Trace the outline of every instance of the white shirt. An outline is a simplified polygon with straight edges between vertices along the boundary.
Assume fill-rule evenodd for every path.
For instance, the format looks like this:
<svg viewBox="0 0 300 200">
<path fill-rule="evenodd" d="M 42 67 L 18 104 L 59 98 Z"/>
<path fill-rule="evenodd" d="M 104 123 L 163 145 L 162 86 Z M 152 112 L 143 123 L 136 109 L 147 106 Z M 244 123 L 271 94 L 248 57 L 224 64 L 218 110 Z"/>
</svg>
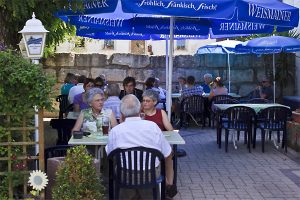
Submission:
<svg viewBox="0 0 300 200">
<path fill-rule="evenodd" d="M 139 117 L 129 117 L 124 120 L 126 121 L 114 127 L 109 134 L 108 143 L 106 146 L 106 150 L 107 154 L 108 154 L 115 149 L 120 148 L 129 148 L 133 147 L 142 146 L 147 148 L 151 148 L 159 150 L 164 156 L 164 157 L 168 157 L 171 153 L 172 149 L 162 132 L 156 123 L 147 120 L 143 120 Z M 158 166 L 160 162 L 156 161 L 156 166 Z"/>
<path fill-rule="evenodd" d="M 73 104 L 75 94 L 76 95 L 84 92 L 83 83 L 78 83 L 77 85 L 72 87 L 69 92 L 68 101 L 69 99 L 70 104 Z"/>
</svg>

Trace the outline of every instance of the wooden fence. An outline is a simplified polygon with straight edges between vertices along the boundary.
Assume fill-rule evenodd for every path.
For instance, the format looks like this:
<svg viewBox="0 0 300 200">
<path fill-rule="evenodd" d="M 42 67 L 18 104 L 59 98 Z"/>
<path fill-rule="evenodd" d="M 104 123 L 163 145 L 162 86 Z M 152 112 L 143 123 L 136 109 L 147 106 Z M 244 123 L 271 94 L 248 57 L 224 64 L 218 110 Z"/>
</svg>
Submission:
<svg viewBox="0 0 300 200">
<path fill-rule="evenodd" d="M 30 171 L 37 169 L 44 171 L 44 138 L 43 115 L 43 110 L 39 110 L 37 113 L 33 112 L 20 117 L 13 113 L 0 113 L 0 187 L 2 187 L 0 191 L 0 199 L 5 197 L 10 199 L 23 198 L 28 194 L 28 179 Z M 38 117 L 38 124 L 35 128 L 35 113 Z M 35 146 L 38 145 L 39 150 L 39 154 L 35 154 Z M 35 143 L 35 132 L 38 131 L 38 141 Z"/>
</svg>

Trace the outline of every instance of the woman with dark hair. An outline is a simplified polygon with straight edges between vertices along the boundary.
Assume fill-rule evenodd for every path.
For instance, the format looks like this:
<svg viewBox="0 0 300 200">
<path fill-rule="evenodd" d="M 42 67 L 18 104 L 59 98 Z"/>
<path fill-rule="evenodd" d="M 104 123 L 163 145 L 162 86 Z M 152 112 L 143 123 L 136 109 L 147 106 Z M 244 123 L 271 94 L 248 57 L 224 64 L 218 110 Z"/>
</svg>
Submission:
<svg viewBox="0 0 300 200">
<path fill-rule="evenodd" d="M 143 99 L 142 97 L 143 91 L 134 87 L 136 87 L 136 81 L 134 77 L 127 77 L 123 80 L 123 84 L 124 90 L 121 90 L 120 95 L 119 93 L 119 98 L 122 99 L 125 95 L 129 94 L 133 94 L 134 95 L 138 98 L 141 103 Z"/>
<path fill-rule="evenodd" d="M 81 110 L 89 108 L 89 105 L 87 101 L 87 96 L 86 98 L 87 93 L 90 89 L 94 87 L 94 79 L 86 78 L 83 86 L 84 90 L 85 91 L 81 93 L 74 96 L 73 106 L 74 108 L 74 112 L 80 112 Z"/>
<path fill-rule="evenodd" d="M 213 96 L 222 95 L 228 95 L 228 90 L 224 85 L 222 79 L 221 81 L 221 77 L 216 77 L 216 78 L 212 83 L 211 88 L 212 86 L 211 91 L 209 97 L 210 100 Z"/>
<path fill-rule="evenodd" d="M 76 85 L 77 81 L 77 78 L 75 74 L 71 73 L 67 73 L 67 74 L 64 80 L 64 83 L 61 88 L 61 94 L 64 95 L 68 95 L 71 88 Z"/>
<path fill-rule="evenodd" d="M 150 77 L 146 79 L 148 80 L 145 81 L 146 90 L 151 89 L 154 87 L 155 82 L 155 78 L 154 77 Z"/>
</svg>

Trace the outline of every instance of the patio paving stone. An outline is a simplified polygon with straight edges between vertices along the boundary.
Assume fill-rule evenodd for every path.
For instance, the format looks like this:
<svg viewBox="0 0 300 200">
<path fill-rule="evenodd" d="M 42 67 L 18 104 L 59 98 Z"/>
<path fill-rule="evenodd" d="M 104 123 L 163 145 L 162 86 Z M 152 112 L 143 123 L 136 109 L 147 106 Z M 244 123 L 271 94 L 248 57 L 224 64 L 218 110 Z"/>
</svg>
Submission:
<svg viewBox="0 0 300 200">
<path fill-rule="evenodd" d="M 243 134 L 237 143 L 238 149 L 235 151 L 230 138 L 228 153 L 225 153 L 224 146 L 224 134 L 222 137 L 222 147 L 220 150 L 216 143 L 216 136 L 215 129 L 207 128 L 186 128 L 179 131 L 187 144 L 178 146 L 187 152 L 187 156 L 178 159 L 178 186 L 179 193 L 173 200 L 202 199 L 253 199 L 257 200 L 264 199 L 300 199 L 300 167 L 299 158 L 289 152 L 286 156 L 283 151 L 275 149 L 272 142 L 266 141 L 265 153 L 261 152 L 260 134 L 257 135 L 257 140 L 256 149 L 252 149 L 252 153 L 249 153 L 244 143 Z M 296 156 L 300 156 L 299 152 Z"/>
</svg>

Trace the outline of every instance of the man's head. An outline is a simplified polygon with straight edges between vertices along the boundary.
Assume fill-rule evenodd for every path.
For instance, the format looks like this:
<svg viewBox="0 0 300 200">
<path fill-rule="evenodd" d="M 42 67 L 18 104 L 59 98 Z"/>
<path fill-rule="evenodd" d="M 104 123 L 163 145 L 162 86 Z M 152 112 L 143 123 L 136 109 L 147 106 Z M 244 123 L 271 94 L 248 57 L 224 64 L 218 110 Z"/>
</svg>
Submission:
<svg viewBox="0 0 300 200">
<path fill-rule="evenodd" d="M 84 75 L 80 75 L 78 78 L 78 83 L 84 83 L 86 78 L 86 76 Z"/>
<path fill-rule="evenodd" d="M 207 73 L 205 74 L 204 75 L 204 81 L 206 85 L 207 83 L 207 85 L 211 83 L 212 81 L 212 74 Z"/>
<path fill-rule="evenodd" d="M 187 84 L 191 86 L 193 86 L 195 83 L 195 77 L 193 76 L 188 76 L 187 79 Z"/>
<path fill-rule="evenodd" d="M 183 85 L 186 84 L 186 79 L 184 77 L 180 76 L 179 78 L 178 76 L 178 80 L 179 84 Z"/>
<path fill-rule="evenodd" d="M 123 85 L 124 89 L 127 94 L 132 94 L 136 85 L 136 82 L 134 77 L 126 77 L 123 81 Z"/>
<path fill-rule="evenodd" d="M 261 82 L 262 86 L 265 87 L 270 87 L 271 85 L 270 80 L 268 78 L 264 77 Z"/>
<path fill-rule="evenodd" d="M 139 101 L 136 96 L 132 95 L 133 94 L 129 94 L 125 96 L 124 96 L 121 101 L 120 110 L 122 114 L 125 118 L 128 117 L 135 117 L 139 116 L 141 105 Z"/>
</svg>

